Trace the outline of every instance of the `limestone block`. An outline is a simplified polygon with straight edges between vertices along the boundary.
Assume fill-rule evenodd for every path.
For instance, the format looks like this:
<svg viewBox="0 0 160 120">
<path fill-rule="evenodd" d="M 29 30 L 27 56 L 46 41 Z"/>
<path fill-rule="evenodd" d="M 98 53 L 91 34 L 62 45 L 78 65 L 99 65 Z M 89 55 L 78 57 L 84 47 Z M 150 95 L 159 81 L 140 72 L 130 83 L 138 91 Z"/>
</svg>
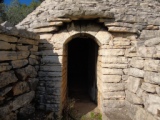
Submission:
<svg viewBox="0 0 160 120">
<path fill-rule="evenodd" d="M 109 43 L 110 40 L 112 40 L 112 37 L 107 31 L 101 30 L 96 34 L 95 38 L 101 42 L 101 45 L 105 44 L 104 45 Z"/>
<path fill-rule="evenodd" d="M 10 43 L 14 42 L 14 43 L 18 41 L 18 38 L 12 36 L 0 34 L 0 40 L 8 42 L 12 42 Z"/>
<path fill-rule="evenodd" d="M 86 25 L 82 24 L 80 27 L 80 31 L 83 35 L 83 33 L 88 34 L 94 36 L 96 36 L 97 33 L 103 31 L 101 29 L 101 26 L 91 23 L 88 24 L 84 24 Z M 105 35 L 107 34 L 106 33 L 107 32 L 102 32 L 102 33 L 105 37 L 110 37 Z M 101 40 L 99 39 L 97 40 L 101 41 L 102 39 Z M 109 32 L 108 34 L 106 35 L 109 35 Z M 101 33 L 99 33 L 99 34 L 100 34 Z M 106 39 L 107 39 L 108 38 L 106 38 Z M 105 41 L 104 40 L 104 42 L 105 42 Z M 100 30 L 101 30 L 101 31 L 100 31 Z"/>
<path fill-rule="evenodd" d="M 126 81 L 128 81 L 127 85 L 127 89 L 132 92 L 134 93 L 138 92 L 136 91 L 140 88 L 142 81 L 142 79 L 130 76 L 129 76 L 128 80 Z"/>
<path fill-rule="evenodd" d="M 114 69 L 102 68 L 102 74 L 107 75 L 105 74 L 110 75 L 122 75 L 123 73 L 122 69 Z"/>
<path fill-rule="evenodd" d="M 125 57 L 118 57 L 111 56 L 107 57 L 102 57 L 102 62 L 106 63 L 115 64 L 120 64 L 118 63 L 123 64 L 128 63 L 128 59 Z"/>
<path fill-rule="evenodd" d="M 108 108 L 121 108 L 125 106 L 125 101 L 123 100 L 104 100 L 103 103 L 104 106 Z"/>
<path fill-rule="evenodd" d="M 146 106 L 144 107 L 146 107 L 148 111 L 155 115 L 159 116 L 160 104 L 160 97 L 158 95 L 152 94 L 148 94 L 147 98 L 145 100 L 146 105 L 145 103 Z M 147 106 L 147 104 L 148 104 L 148 105 Z"/>
<path fill-rule="evenodd" d="M 110 92 L 123 91 L 125 90 L 125 86 L 124 85 L 126 84 L 122 83 L 103 83 L 103 91 L 106 92 Z"/>
<path fill-rule="evenodd" d="M 132 43 L 129 41 L 115 41 L 114 40 L 113 45 L 118 46 L 128 46 Z"/>
<path fill-rule="evenodd" d="M 41 59 L 41 63 L 46 64 L 62 64 L 62 56 L 43 56 Z"/>
<path fill-rule="evenodd" d="M 143 104 L 143 103 L 142 99 L 137 96 L 137 95 L 133 93 L 128 91 L 128 90 L 125 91 L 126 95 L 126 100 L 134 104 Z"/>
<path fill-rule="evenodd" d="M 144 75 L 144 81 L 150 83 L 156 84 L 160 85 L 160 73 L 148 72 L 146 71 Z"/>
<path fill-rule="evenodd" d="M 160 37 L 155 37 L 157 38 L 153 38 L 145 41 L 144 45 L 145 43 L 145 47 L 146 46 L 150 47 L 156 45 L 160 43 Z"/>
<path fill-rule="evenodd" d="M 28 57 L 30 53 L 29 51 L 18 51 L 17 54 L 17 59 L 24 59 Z"/>
<path fill-rule="evenodd" d="M 122 80 L 126 82 L 127 81 L 129 76 L 127 75 L 122 75 Z"/>
<path fill-rule="evenodd" d="M 4 72 L 0 73 L 0 77 L 1 75 L 0 80 L 0 88 L 4 87 L 9 84 L 12 83 L 16 82 L 18 80 L 16 76 L 15 75 L 14 71 L 10 71 L 8 72 Z"/>
<path fill-rule="evenodd" d="M 59 29 L 56 27 L 45 27 L 43 28 L 39 28 L 32 30 L 36 33 L 44 33 L 56 31 Z"/>
<path fill-rule="evenodd" d="M 18 43 L 26 44 L 33 45 L 38 45 L 38 41 L 30 39 L 24 38 L 20 38 L 19 40 L 18 38 Z"/>
<path fill-rule="evenodd" d="M 102 94 L 104 95 L 102 95 L 104 100 L 110 99 L 108 100 L 115 100 L 115 99 L 119 100 L 117 99 L 121 100 L 125 99 L 125 92 L 123 91 L 119 91 L 121 92 L 106 92 Z"/>
<path fill-rule="evenodd" d="M 31 91 L 31 92 L 23 94 L 24 95 L 19 96 L 14 100 L 12 100 L 14 101 L 9 104 L 12 105 L 12 110 L 14 111 L 26 105 L 32 101 L 35 96 L 35 92 L 33 91 Z"/>
<path fill-rule="evenodd" d="M 143 78 L 144 76 L 144 71 L 136 68 L 130 68 L 129 71 L 128 75 L 129 74 L 131 76 Z"/>
<path fill-rule="evenodd" d="M 126 48 L 125 55 L 127 57 L 131 57 L 129 58 L 136 57 L 138 56 L 136 52 L 133 52 L 135 48 L 135 47 L 127 49 Z"/>
<path fill-rule="evenodd" d="M 29 64 L 32 65 L 38 65 L 39 63 L 36 59 L 32 58 L 29 58 Z"/>
<path fill-rule="evenodd" d="M 144 70 L 151 71 L 159 71 L 159 60 L 145 60 L 144 69 Z"/>
<path fill-rule="evenodd" d="M 46 20 L 49 22 L 60 22 L 58 21 L 67 22 L 71 22 L 71 19 L 67 18 L 60 18 L 50 17 Z"/>
<path fill-rule="evenodd" d="M 142 84 L 141 88 L 146 91 L 151 93 L 155 93 L 156 91 L 156 86 L 152 84 L 148 83 L 142 83 Z"/>
<path fill-rule="evenodd" d="M 39 28 L 49 27 L 54 26 L 59 26 L 63 25 L 63 22 L 59 21 L 55 22 L 48 22 L 40 23 L 32 25 L 32 26 L 34 29 Z"/>
<path fill-rule="evenodd" d="M 126 54 L 125 53 L 125 49 L 101 49 L 99 53 L 100 55 L 107 56 L 118 56 Z"/>
<path fill-rule="evenodd" d="M 64 30 L 59 32 L 55 34 L 54 33 L 51 39 L 51 42 L 54 43 L 54 46 L 57 46 L 57 44 L 60 44 L 59 47 L 63 48 L 63 45 L 71 40 L 71 36 L 68 32 L 67 30 Z"/>
<path fill-rule="evenodd" d="M 28 51 L 30 46 L 18 45 L 16 47 L 17 50 L 22 51 Z"/>
<path fill-rule="evenodd" d="M 8 50 L 12 48 L 11 44 L 7 42 L 3 41 L 0 41 L 0 49 L 3 50 Z"/>
<path fill-rule="evenodd" d="M 160 108 L 160 104 L 150 104 L 147 109 L 148 111 L 154 115 L 158 116 L 159 118 L 160 116 L 160 112 L 159 114 Z"/>
<path fill-rule="evenodd" d="M 136 93 L 138 97 L 140 97 L 141 98 L 143 94 L 144 90 L 140 88 L 139 88 Z"/>
<path fill-rule="evenodd" d="M 13 88 L 13 94 L 14 96 L 17 95 L 27 92 L 30 90 L 29 86 L 27 82 L 20 82 L 16 84 Z"/>
<path fill-rule="evenodd" d="M 26 59 L 22 60 L 16 60 L 11 62 L 11 63 L 14 69 L 15 68 L 20 68 L 28 64 L 28 60 Z"/>
<path fill-rule="evenodd" d="M 111 27 L 110 26 L 123 27 L 131 27 L 129 28 L 133 27 L 133 25 L 129 23 L 121 22 L 105 22 L 105 26 Z"/>
<path fill-rule="evenodd" d="M 149 113 L 143 108 L 139 107 L 139 108 L 136 113 L 135 118 L 135 120 L 156 120 L 156 118 Z"/>
<path fill-rule="evenodd" d="M 138 31 L 138 30 L 134 28 L 120 27 L 108 27 L 108 31 L 111 32 L 117 32 L 130 33 L 137 33 Z"/>
<path fill-rule="evenodd" d="M 134 59 L 133 58 L 130 62 L 130 65 L 133 67 L 141 69 L 144 67 L 144 60 Z"/>
<path fill-rule="evenodd" d="M 103 64 L 103 62 L 101 66 L 105 68 L 117 68 L 118 69 L 127 68 L 127 64 Z"/>
<path fill-rule="evenodd" d="M 160 30 L 143 30 L 140 37 L 142 39 L 146 39 L 155 38 L 155 36 L 160 37 Z"/>
<path fill-rule="evenodd" d="M 111 83 L 113 83 L 111 82 L 116 83 L 121 81 L 121 75 L 102 75 L 102 81 L 104 82 Z"/>
<path fill-rule="evenodd" d="M 40 43 L 50 43 L 51 37 L 52 39 L 53 34 L 48 34 L 50 33 L 46 34 L 40 34 Z"/>
<path fill-rule="evenodd" d="M 16 74 L 17 74 L 20 80 L 25 80 L 30 77 L 36 77 L 37 76 L 37 72 L 35 68 L 33 66 L 29 65 L 27 67 L 19 69 L 16 70 Z"/>
<path fill-rule="evenodd" d="M 157 85 L 156 90 L 157 93 L 160 97 L 160 87 L 158 86 Z"/>
<path fill-rule="evenodd" d="M 31 51 L 37 52 L 38 50 L 38 46 L 35 45 L 34 44 L 30 50 Z"/>
<path fill-rule="evenodd" d="M 142 57 L 153 57 L 153 56 L 156 52 L 156 48 L 154 47 L 146 47 L 142 46 L 138 48 L 137 49 L 137 54 Z"/>
<path fill-rule="evenodd" d="M 0 51 L 0 61 L 11 60 L 17 60 L 17 53 L 13 51 Z"/>
<path fill-rule="evenodd" d="M 7 71 L 12 69 L 12 66 L 8 65 L 6 65 L 0 64 L 0 72 Z"/>
<path fill-rule="evenodd" d="M 80 25 L 78 25 L 73 23 L 69 23 L 71 24 L 67 25 L 67 29 L 70 35 L 75 35 L 82 32 L 81 31 Z M 84 26 L 82 26 L 82 29 L 84 29 Z"/>
</svg>

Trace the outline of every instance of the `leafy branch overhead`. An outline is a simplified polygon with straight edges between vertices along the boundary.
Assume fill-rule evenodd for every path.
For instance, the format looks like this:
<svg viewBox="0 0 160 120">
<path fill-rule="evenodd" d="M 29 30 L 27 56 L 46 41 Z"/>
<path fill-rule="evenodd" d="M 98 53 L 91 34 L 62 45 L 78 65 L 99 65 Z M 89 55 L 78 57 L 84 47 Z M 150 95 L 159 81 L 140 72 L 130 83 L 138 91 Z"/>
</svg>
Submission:
<svg viewBox="0 0 160 120">
<path fill-rule="evenodd" d="M 38 1 L 40 0 L 36 1 L 38 0 L 31 0 L 33 1 L 29 4 L 31 5 L 26 6 L 28 5 L 22 4 L 18 1 L 20 0 L 12 0 L 11 4 L 10 5 L 6 5 L 2 3 L 4 2 L 1 0 L 0 3 L 0 23 L 4 21 L 8 21 L 14 25 L 18 24 L 21 21 L 30 13 L 34 10 L 35 10 L 38 5 L 39 7 L 39 5 L 42 1 L 43 0 Z"/>
</svg>

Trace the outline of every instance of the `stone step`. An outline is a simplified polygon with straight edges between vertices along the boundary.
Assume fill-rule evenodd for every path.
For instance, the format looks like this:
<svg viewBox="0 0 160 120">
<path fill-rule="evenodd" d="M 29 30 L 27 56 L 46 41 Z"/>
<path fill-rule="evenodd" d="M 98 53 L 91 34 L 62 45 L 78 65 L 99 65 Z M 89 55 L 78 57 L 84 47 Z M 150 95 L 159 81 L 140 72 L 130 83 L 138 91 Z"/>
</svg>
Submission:
<svg viewBox="0 0 160 120">
<path fill-rule="evenodd" d="M 123 108 L 119 108 L 121 109 L 110 109 L 105 111 L 105 114 L 103 114 L 103 118 L 101 119 L 106 120 L 132 120 L 127 114 L 127 109 Z"/>
</svg>

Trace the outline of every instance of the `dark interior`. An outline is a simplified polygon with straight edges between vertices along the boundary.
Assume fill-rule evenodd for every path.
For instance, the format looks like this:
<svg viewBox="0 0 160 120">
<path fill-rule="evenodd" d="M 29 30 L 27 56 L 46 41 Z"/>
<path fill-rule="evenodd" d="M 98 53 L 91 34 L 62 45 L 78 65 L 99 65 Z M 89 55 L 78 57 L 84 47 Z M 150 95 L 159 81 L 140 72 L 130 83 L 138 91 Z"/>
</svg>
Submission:
<svg viewBox="0 0 160 120">
<path fill-rule="evenodd" d="M 69 42 L 68 45 L 68 94 L 70 98 L 81 99 L 81 100 L 86 99 L 92 100 L 92 101 L 96 103 L 97 101 L 97 82 L 96 77 L 97 79 L 96 72 L 97 61 L 98 51 L 98 46 L 96 42 L 92 39 L 88 38 L 76 38 Z"/>
</svg>

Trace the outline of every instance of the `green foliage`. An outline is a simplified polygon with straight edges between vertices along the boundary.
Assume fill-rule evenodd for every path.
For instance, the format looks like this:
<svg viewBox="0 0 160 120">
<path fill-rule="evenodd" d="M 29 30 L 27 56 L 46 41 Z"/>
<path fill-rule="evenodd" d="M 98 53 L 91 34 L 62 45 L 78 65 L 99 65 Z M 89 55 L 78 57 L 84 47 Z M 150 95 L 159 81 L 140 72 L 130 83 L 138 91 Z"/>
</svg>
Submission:
<svg viewBox="0 0 160 120">
<path fill-rule="evenodd" d="M 11 4 L 9 5 L 4 5 L 3 3 L 3 9 L 2 7 L 3 14 L 0 14 L 1 17 L 3 21 L 8 21 L 12 24 L 15 25 L 19 23 L 21 21 L 30 13 L 34 10 L 35 10 L 38 5 L 39 7 L 40 2 L 35 0 L 32 0 L 31 4 L 28 6 L 24 4 L 20 4 L 19 0 L 12 0 Z"/>
</svg>

